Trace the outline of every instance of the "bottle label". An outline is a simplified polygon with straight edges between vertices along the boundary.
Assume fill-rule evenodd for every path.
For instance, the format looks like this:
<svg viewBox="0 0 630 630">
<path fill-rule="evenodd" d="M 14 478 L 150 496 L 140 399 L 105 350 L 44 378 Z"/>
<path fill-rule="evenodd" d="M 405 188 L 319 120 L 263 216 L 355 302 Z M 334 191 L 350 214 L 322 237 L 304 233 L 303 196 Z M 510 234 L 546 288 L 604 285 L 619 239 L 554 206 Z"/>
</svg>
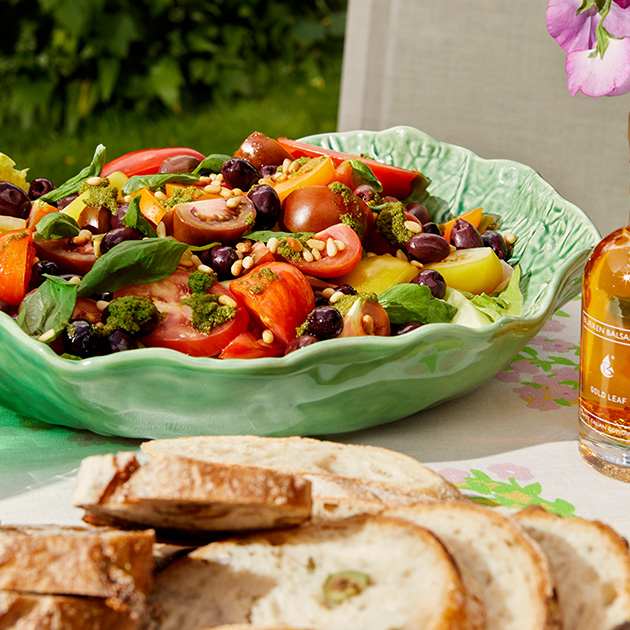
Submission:
<svg viewBox="0 0 630 630">
<path fill-rule="evenodd" d="M 630 331 L 624 328 L 610 325 L 595 319 L 585 311 L 583 311 L 583 321 L 584 331 L 587 331 L 602 339 L 630 347 Z"/>
</svg>

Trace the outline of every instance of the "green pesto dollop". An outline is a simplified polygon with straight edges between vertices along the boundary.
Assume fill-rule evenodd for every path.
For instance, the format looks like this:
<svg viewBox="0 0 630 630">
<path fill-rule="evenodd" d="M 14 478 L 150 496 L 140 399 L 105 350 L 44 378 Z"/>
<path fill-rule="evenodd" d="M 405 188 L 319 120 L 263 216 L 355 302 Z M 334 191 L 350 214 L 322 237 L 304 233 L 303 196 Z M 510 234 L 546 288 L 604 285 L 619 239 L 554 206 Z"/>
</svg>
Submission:
<svg viewBox="0 0 630 630">
<path fill-rule="evenodd" d="M 292 235 L 289 237 L 282 237 L 279 241 L 276 251 L 277 254 L 283 258 L 290 260 L 299 260 L 303 258 L 302 252 L 296 252 L 289 244 L 288 239 L 293 238 L 301 243 L 303 247 L 307 247 L 307 241 L 314 237 L 314 233 L 297 233 Z"/>
<path fill-rule="evenodd" d="M 207 293 L 210 288 L 217 280 L 217 274 L 214 272 L 195 271 L 190 274 L 188 278 L 188 286 L 193 294 L 200 294 Z"/>
<path fill-rule="evenodd" d="M 207 293 L 199 294 L 194 294 L 190 297 L 182 301 L 181 304 L 187 305 L 193 310 L 192 324 L 193 328 L 203 333 L 209 333 L 216 327 L 229 321 L 235 317 L 236 313 L 236 307 L 219 303 L 220 295 Z"/>
<path fill-rule="evenodd" d="M 378 302 L 378 296 L 373 293 L 359 293 L 352 295 L 344 295 L 332 305 L 340 312 L 342 316 L 347 314 L 357 300 L 361 300 L 364 302 Z"/>
<path fill-rule="evenodd" d="M 362 240 L 364 235 L 365 230 L 364 225 L 360 220 L 351 214 L 347 213 L 349 214 L 344 214 L 339 217 L 340 222 L 350 227 L 356 233 L 358 237 Z"/>
<path fill-rule="evenodd" d="M 169 198 L 161 202 L 162 206 L 168 209 L 172 208 L 178 204 L 187 203 L 195 200 L 203 194 L 201 190 L 193 186 L 189 186 L 187 187 L 181 187 L 175 188 L 173 192 Z"/>
<path fill-rule="evenodd" d="M 122 330 L 132 335 L 148 334 L 167 316 L 160 312 L 150 298 L 139 296 L 124 296 L 111 301 L 107 307 L 107 318 L 101 330 L 103 334 L 110 334 L 115 330 Z"/>
<path fill-rule="evenodd" d="M 116 215 L 118 210 L 117 198 L 118 196 L 118 189 L 109 185 L 109 180 L 106 178 L 102 178 L 100 183 L 96 185 L 91 185 L 84 181 L 80 186 L 78 191 L 79 195 L 87 191 L 88 193 L 84 201 L 86 206 L 95 207 L 105 207 L 112 215 Z"/>
<path fill-rule="evenodd" d="M 383 208 L 378 214 L 376 221 L 376 228 L 392 246 L 399 248 L 404 248 L 405 242 L 415 234 L 407 229 L 404 224 L 407 219 L 405 212 L 405 206 L 400 202 L 391 202 L 385 204 Z"/>
</svg>

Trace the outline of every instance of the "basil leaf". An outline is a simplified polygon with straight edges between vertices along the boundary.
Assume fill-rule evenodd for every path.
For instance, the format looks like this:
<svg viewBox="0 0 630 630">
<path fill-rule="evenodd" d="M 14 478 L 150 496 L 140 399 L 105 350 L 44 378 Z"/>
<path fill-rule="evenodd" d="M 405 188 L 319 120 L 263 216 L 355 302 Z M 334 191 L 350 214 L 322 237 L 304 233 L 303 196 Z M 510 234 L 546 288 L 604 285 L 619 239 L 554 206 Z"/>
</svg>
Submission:
<svg viewBox="0 0 630 630">
<path fill-rule="evenodd" d="M 81 184 L 87 179 L 94 176 L 99 176 L 105 163 L 105 157 L 106 149 L 104 145 L 99 144 L 96 149 L 90 165 L 86 166 L 76 175 L 57 188 L 50 191 L 39 198 L 41 200 L 47 202 L 55 202 L 66 197 L 77 193 Z"/>
<path fill-rule="evenodd" d="M 364 184 L 370 185 L 375 190 L 378 192 L 382 192 L 383 188 L 381 183 L 375 175 L 370 167 L 359 159 L 354 158 L 346 160 L 342 164 L 348 162 L 352 169 L 352 175 L 356 186 Z"/>
<path fill-rule="evenodd" d="M 220 173 L 223 165 L 227 160 L 231 159 L 231 156 L 223 154 L 210 154 L 194 169 L 193 174 Z"/>
<path fill-rule="evenodd" d="M 143 188 L 147 188 L 151 190 L 155 190 L 167 183 L 194 184 L 199 180 L 199 176 L 191 173 L 163 173 L 161 174 L 137 175 L 131 176 L 121 189 L 123 195 L 131 194 Z"/>
<path fill-rule="evenodd" d="M 122 219 L 122 223 L 126 226 L 139 230 L 144 236 L 152 238 L 157 236 L 155 229 L 153 227 L 140 211 L 140 196 L 138 195 L 132 198 L 129 204 L 126 212 Z"/>
<path fill-rule="evenodd" d="M 67 214 L 60 212 L 53 212 L 44 216 L 36 225 L 36 233 L 44 240 L 48 240 L 58 238 L 71 238 L 79 234 L 80 229 L 75 219 Z"/>
<path fill-rule="evenodd" d="M 211 249 L 219 245 L 221 245 L 221 243 L 217 241 L 206 244 L 198 246 L 194 245 L 190 245 L 189 247 L 191 251 L 195 252 L 196 251 L 202 251 Z"/>
<path fill-rule="evenodd" d="M 394 285 L 377 296 L 379 301 L 386 311 L 392 324 L 405 324 L 413 322 L 432 323 L 445 323 L 450 322 L 458 310 L 444 301 L 433 297 L 429 287 L 412 283 Z"/>
<path fill-rule="evenodd" d="M 184 252 L 188 249 L 188 245 L 177 241 L 163 238 L 150 238 L 137 241 L 123 241 L 97 259 L 93 267 L 83 278 L 79 286 L 78 297 L 88 297 L 93 294 L 108 291 L 115 291 L 125 286 L 153 282 L 170 276 L 175 270 Z"/>
<path fill-rule="evenodd" d="M 25 297 L 20 308 L 17 323 L 23 331 L 32 337 L 38 338 L 44 333 L 52 329 L 56 332 L 48 341 L 52 341 L 61 331 L 72 316 L 76 303 L 78 286 L 63 279 L 54 276 L 46 275 L 46 280 L 34 291 Z"/>
</svg>

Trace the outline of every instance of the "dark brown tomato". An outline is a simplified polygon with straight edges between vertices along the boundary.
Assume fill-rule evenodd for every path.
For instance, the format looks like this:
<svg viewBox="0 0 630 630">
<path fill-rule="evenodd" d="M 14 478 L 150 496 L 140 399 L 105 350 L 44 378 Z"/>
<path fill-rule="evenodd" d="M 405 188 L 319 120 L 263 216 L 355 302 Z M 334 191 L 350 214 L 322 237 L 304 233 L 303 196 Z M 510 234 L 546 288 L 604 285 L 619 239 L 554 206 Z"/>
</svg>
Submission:
<svg viewBox="0 0 630 630">
<path fill-rule="evenodd" d="M 48 260 L 54 262 L 58 267 L 60 272 L 80 275 L 84 275 L 91 269 L 94 264 L 96 259 L 92 242 L 79 246 L 71 245 L 68 238 L 59 238 L 43 241 L 34 241 L 37 256 L 42 260 Z"/>
<path fill-rule="evenodd" d="M 308 186 L 295 189 L 284 200 L 280 217 L 280 227 L 284 230 L 291 232 L 320 232 L 333 225 L 340 223 L 342 215 L 350 215 L 362 223 L 365 232 L 371 227 L 373 220 L 372 212 L 365 202 L 350 192 L 344 193 L 333 192 L 329 186 Z"/>
<path fill-rule="evenodd" d="M 255 222 L 256 210 L 250 199 L 244 196 L 232 197 L 229 201 L 221 197 L 180 204 L 176 206 L 173 216 L 173 236 L 178 240 L 193 245 L 203 245 L 215 242 L 231 245 L 237 243 L 248 228 Z M 233 207 L 229 206 L 235 203 L 231 200 L 238 200 L 238 204 Z"/>
<path fill-rule="evenodd" d="M 77 221 L 78 226 L 82 229 L 86 229 L 95 234 L 103 234 L 111 229 L 111 214 L 105 207 L 101 206 L 97 207 L 93 206 L 86 206 L 81 212 Z"/>
<path fill-rule="evenodd" d="M 259 170 L 264 166 L 277 166 L 282 164 L 286 158 L 293 160 L 292 155 L 275 140 L 266 136 L 259 132 L 254 132 L 244 140 L 239 149 L 234 153 L 233 157 L 247 160 Z"/>
</svg>

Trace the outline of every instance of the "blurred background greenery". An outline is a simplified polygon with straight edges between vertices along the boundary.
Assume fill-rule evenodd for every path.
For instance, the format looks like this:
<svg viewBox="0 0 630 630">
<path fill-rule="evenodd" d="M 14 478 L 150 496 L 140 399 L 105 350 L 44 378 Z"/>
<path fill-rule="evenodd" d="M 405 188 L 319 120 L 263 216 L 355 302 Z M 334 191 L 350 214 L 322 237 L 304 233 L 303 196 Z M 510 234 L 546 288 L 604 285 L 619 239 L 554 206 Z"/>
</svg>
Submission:
<svg viewBox="0 0 630 630">
<path fill-rule="evenodd" d="M 305 4 L 286 0 L 128 0 L 1 0 L 0 16 L 6 26 L 0 41 L 0 151 L 10 156 L 19 168 L 30 167 L 29 178 L 46 177 L 59 184 L 89 162 L 97 143 L 106 144 L 108 159 L 137 149 L 161 146 L 189 146 L 204 152 L 232 153 L 254 129 L 272 136 L 299 137 L 336 128 L 347 0 L 314 0 Z"/>
</svg>

